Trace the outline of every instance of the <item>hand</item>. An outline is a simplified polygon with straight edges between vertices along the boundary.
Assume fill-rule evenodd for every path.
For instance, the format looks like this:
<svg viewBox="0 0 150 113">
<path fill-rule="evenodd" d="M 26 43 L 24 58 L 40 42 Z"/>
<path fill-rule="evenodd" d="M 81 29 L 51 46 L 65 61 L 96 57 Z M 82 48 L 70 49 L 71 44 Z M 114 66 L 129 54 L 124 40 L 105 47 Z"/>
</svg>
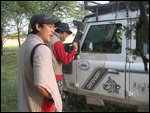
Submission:
<svg viewBox="0 0 150 113">
<path fill-rule="evenodd" d="M 75 51 L 76 50 L 77 51 L 78 50 L 78 46 L 77 42 L 74 42 L 72 45 Z"/>
</svg>

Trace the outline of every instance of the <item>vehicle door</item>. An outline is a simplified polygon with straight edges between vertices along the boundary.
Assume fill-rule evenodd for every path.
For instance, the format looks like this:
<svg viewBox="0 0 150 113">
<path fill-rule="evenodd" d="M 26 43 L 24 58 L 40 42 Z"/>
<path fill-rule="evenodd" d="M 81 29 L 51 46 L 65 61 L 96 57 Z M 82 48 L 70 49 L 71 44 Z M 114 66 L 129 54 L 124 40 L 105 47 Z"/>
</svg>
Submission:
<svg viewBox="0 0 150 113">
<path fill-rule="evenodd" d="M 116 22 L 112 21 L 94 22 L 88 23 L 86 27 L 82 38 L 80 44 L 80 52 L 79 57 L 80 57 L 77 61 L 76 59 L 77 69 L 77 74 L 76 81 L 79 85 L 80 90 L 84 90 L 98 94 L 103 95 L 120 98 L 125 98 L 125 73 L 124 75 L 125 63 L 126 60 L 125 55 L 125 39 L 124 35 L 123 28 L 126 24 L 126 20 L 117 20 Z"/>
</svg>

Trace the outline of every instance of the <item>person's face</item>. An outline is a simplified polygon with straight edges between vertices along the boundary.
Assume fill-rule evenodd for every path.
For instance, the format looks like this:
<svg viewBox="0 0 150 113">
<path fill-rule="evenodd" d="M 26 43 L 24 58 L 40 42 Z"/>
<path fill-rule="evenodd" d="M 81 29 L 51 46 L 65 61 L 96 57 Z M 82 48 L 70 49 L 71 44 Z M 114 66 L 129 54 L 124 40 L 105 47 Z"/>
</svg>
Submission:
<svg viewBox="0 0 150 113">
<path fill-rule="evenodd" d="M 66 41 L 65 40 L 68 36 L 69 34 L 67 32 L 63 32 L 61 36 L 62 41 Z"/>
<path fill-rule="evenodd" d="M 41 37 L 41 38 L 45 43 L 50 42 L 54 34 L 54 30 L 55 30 L 54 24 L 43 24 L 43 28 L 38 26 L 38 30 L 39 30 L 38 36 Z"/>
</svg>

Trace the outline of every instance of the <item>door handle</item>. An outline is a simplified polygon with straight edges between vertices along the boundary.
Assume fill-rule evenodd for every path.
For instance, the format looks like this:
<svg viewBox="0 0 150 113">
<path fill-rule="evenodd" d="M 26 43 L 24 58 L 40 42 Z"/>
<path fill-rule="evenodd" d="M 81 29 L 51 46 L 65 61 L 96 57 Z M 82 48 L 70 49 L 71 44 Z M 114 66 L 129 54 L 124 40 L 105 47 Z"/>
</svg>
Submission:
<svg viewBox="0 0 150 113">
<path fill-rule="evenodd" d="M 117 70 L 113 69 L 108 69 L 108 73 L 119 74 L 119 72 Z"/>
</svg>

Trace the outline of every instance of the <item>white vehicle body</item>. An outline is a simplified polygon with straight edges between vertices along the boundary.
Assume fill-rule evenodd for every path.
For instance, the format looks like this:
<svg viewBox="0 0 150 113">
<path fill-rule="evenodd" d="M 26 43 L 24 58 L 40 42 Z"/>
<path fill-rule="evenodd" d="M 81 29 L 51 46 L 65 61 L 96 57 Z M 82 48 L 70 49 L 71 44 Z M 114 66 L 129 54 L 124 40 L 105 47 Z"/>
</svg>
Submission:
<svg viewBox="0 0 150 113">
<path fill-rule="evenodd" d="M 79 43 L 80 46 L 79 51 L 80 51 L 76 59 L 71 63 L 69 68 L 69 72 L 64 71 L 65 78 L 68 91 L 78 94 L 85 95 L 87 98 L 87 103 L 95 104 L 99 105 L 103 105 L 103 99 L 115 101 L 128 104 L 139 105 L 145 106 L 149 105 L 149 63 L 148 66 L 148 72 L 145 72 L 143 62 L 141 58 L 130 53 L 126 48 L 135 49 L 136 45 L 136 41 L 134 38 L 134 32 L 131 40 L 127 39 L 123 30 L 122 30 L 120 35 L 121 39 L 119 42 L 120 44 L 120 50 L 114 50 L 110 48 L 112 48 L 108 42 L 111 37 L 113 42 L 113 36 L 112 32 L 113 32 L 115 36 L 119 31 L 116 30 L 116 34 L 113 31 L 115 29 L 115 25 L 122 26 L 128 26 L 129 24 L 128 22 L 134 23 L 137 18 L 139 11 L 129 11 L 129 16 L 127 20 L 126 10 L 120 10 L 117 14 L 117 18 L 116 18 L 116 13 L 109 13 L 102 15 L 98 17 L 99 22 L 96 22 L 96 18 L 92 17 L 88 19 L 85 27 L 84 28 L 83 35 Z M 103 38 L 108 38 L 106 41 L 106 48 L 104 46 L 105 42 Z M 146 54 L 149 59 L 149 52 Z M 108 46 L 108 52 L 106 49 Z M 110 33 L 111 29 L 113 29 L 112 31 Z M 102 46 L 101 44 L 100 40 L 102 42 Z M 113 45 L 113 43 L 110 44 Z"/>
</svg>

